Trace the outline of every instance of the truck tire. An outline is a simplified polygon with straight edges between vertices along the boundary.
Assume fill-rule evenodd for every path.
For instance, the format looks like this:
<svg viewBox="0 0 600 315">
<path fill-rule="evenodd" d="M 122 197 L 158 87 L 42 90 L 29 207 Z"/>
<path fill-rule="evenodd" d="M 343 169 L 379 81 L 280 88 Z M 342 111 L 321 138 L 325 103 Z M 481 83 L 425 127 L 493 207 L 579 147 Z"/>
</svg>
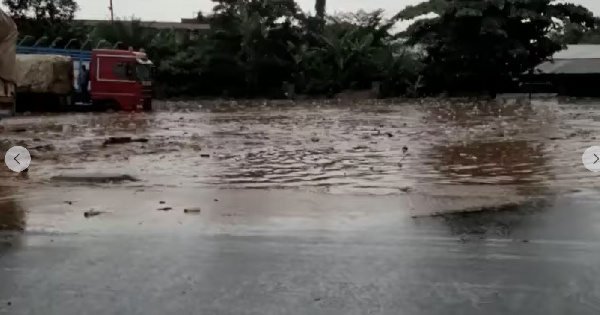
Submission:
<svg viewBox="0 0 600 315">
<path fill-rule="evenodd" d="M 14 116 L 17 114 L 17 96 L 15 95 L 13 99 L 12 106 L 11 115 Z"/>
<path fill-rule="evenodd" d="M 102 111 L 119 111 L 120 109 L 120 105 L 117 101 L 113 100 L 106 100 L 108 101 L 104 101 L 100 107 Z"/>
<path fill-rule="evenodd" d="M 147 112 L 151 112 L 153 110 L 152 107 L 152 100 L 146 100 L 148 101 L 144 101 L 143 106 L 143 111 Z"/>
<path fill-rule="evenodd" d="M 12 98 L 12 100 L 8 100 L 10 99 L 6 98 L 0 99 L 0 116 L 6 117 L 10 117 L 15 115 L 16 111 L 16 102 L 15 98 Z"/>
<path fill-rule="evenodd" d="M 57 108 L 59 112 L 68 112 L 71 108 L 71 103 L 72 99 L 71 96 L 59 96 L 57 102 L 58 106 Z"/>
</svg>

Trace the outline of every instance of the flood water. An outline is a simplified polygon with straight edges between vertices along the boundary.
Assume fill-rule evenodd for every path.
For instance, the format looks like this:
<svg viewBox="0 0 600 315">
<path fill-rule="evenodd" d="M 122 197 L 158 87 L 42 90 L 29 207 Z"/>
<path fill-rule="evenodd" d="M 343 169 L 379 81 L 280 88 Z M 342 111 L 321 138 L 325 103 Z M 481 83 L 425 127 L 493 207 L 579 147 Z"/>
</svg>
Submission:
<svg viewBox="0 0 600 315">
<path fill-rule="evenodd" d="M 386 195 L 405 196 L 410 199 L 409 209 L 417 215 L 527 201 L 539 197 L 596 188 L 596 176 L 582 166 L 581 153 L 596 142 L 600 117 L 593 102 L 565 103 L 550 101 L 519 102 L 511 101 L 480 102 L 421 101 L 416 103 L 353 105 L 265 105 L 254 107 L 226 106 L 203 109 L 200 103 L 188 103 L 184 106 L 165 104 L 166 109 L 152 113 L 95 113 L 21 117 L 3 121 L 4 129 L 3 146 L 22 145 L 30 150 L 33 158 L 29 173 L 17 176 L 5 169 L 0 175 L 6 186 L 62 185 L 51 180 L 55 176 L 63 174 L 102 173 L 128 174 L 142 180 L 122 185 L 140 187 L 280 190 L 284 189 L 343 195 Z M 123 136 L 144 141 L 105 145 L 106 138 Z"/>
<path fill-rule="evenodd" d="M 597 284 L 600 236 L 596 174 L 583 167 L 581 156 L 600 133 L 600 113 L 595 102 L 536 101 L 532 103 L 421 101 L 413 103 L 379 104 L 335 104 L 236 106 L 228 103 L 208 109 L 201 102 L 165 103 L 154 113 L 98 113 L 23 116 L 0 121 L 0 151 L 17 144 L 28 148 L 33 158 L 28 173 L 15 174 L 0 166 L 0 279 L 0 314 L 67 314 L 98 313 L 161 314 L 192 313 L 255 314 L 353 314 L 510 314 L 599 314 L 600 288 Z M 132 182 L 98 181 L 98 174 L 130 175 L 140 180 Z M 199 209 L 194 214 L 183 210 L 191 207 Z"/>
<path fill-rule="evenodd" d="M 205 111 L 172 111 L 151 113 L 75 114 L 47 117 L 23 117 L 5 121 L 4 141 L 22 145 L 32 151 L 33 159 L 30 175 L 30 182 L 44 181 L 59 173 L 78 170 L 126 173 L 142 178 L 145 185 L 270 189 L 304 189 L 330 193 L 368 194 L 433 193 L 470 194 L 511 191 L 515 193 L 536 192 L 594 186 L 594 176 L 583 167 L 580 156 L 586 148 L 594 144 L 600 118 L 593 104 L 558 104 L 554 102 L 535 102 L 531 105 L 475 103 L 411 104 L 311 107 L 268 107 Z M 144 138 L 150 142 L 102 146 L 108 136 L 128 136 Z"/>
</svg>

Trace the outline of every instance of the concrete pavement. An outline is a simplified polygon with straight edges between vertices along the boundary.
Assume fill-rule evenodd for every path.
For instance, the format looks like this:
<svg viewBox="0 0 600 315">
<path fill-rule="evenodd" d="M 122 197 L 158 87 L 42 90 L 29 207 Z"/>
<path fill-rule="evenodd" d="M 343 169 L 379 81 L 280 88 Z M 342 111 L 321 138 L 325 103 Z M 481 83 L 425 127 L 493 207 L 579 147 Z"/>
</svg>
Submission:
<svg viewBox="0 0 600 315">
<path fill-rule="evenodd" d="M 598 201 L 592 191 L 560 197 L 547 197 L 545 201 L 504 212 L 413 219 L 397 197 L 328 195 L 289 191 L 187 191 L 182 189 L 146 191 L 93 188 L 56 189 L 37 193 L 16 193 L 10 203 L 13 210 L 23 214 L 24 233 L 6 232 L 0 242 L 0 313 L 11 314 L 399 314 L 598 314 L 600 310 L 600 241 Z M 101 199 L 107 213 L 87 219 L 82 216 L 84 210 Z M 183 208 L 191 204 L 203 207 L 199 215 L 184 215 Z M 172 211 L 156 211 L 162 198 Z"/>
</svg>

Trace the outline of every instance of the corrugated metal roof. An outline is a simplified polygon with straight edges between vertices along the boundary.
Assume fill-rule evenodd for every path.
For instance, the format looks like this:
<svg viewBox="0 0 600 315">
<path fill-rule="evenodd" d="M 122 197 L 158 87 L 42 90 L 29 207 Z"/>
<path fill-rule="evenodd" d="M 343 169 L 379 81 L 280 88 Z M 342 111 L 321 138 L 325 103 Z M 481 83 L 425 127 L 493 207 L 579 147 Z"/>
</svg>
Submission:
<svg viewBox="0 0 600 315">
<path fill-rule="evenodd" d="M 211 25 L 200 23 L 189 23 L 171 22 L 149 21 L 141 21 L 140 24 L 144 27 L 152 28 L 157 29 L 170 29 L 193 30 L 209 30 Z M 86 25 L 91 26 L 95 26 L 103 24 L 107 24 L 111 21 L 103 20 L 78 20 Z"/>
<path fill-rule="evenodd" d="M 548 74 L 581 74 L 600 73 L 600 45 L 568 45 L 567 49 L 558 52 L 554 54 L 553 61 L 548 61 L 543 63 L 536 67 L 535 71 Z"/>
<path fill-rule="evenodd" d="M 600 59 L 600 45 L 568 45 L 567 48 L 554 54 L 553 58 L 556 59 Z"/>
<path fill-rule="evenodd" d="M 600 59 L 560 59 L 558 60 L 554 60 L 554 62 L 549 61 L 542 64 L 535 68 L 536 72 L 549 74 L 579 74 L 600 73 Z"/>
</svg>

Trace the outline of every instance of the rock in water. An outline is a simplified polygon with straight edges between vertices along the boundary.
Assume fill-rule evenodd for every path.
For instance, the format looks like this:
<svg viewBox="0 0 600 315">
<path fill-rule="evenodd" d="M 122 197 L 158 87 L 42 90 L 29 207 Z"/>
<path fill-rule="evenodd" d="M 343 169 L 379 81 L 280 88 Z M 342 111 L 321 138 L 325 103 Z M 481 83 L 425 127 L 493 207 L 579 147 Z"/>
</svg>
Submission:
<svg viewBox="0 0 600 315">
<path fill-rule="evenodd" d="M 134 142 L 147 143 L 149 140 L 145 138 L 141 138 L 133 139 L 135 138 L 124 136 L 126 137 L 110 137 L 104 141 L 103 146 L 111 145 L 116 144 L 122 144 Z"/>
<path fill-rule="evenodd" d="M 22 93 L 46 93 L 60 95 L 69 95 L 74 89 L 74 71 L 72 59 L 64 56 L 52 55 L 17 55 L 16 74 L 17 92 Z"/>
<path fill-rule="evenodd" d="M 51 181 L 60 182 L 78 183 L 85 184 L 111 183 L 134 182 L 138 181 L 140 180 L 130 175 L 122 174 L 112 174 L 90 173 L 83 173 L 81 174 L 64 174 L 52 177 Z"/>
</svg>

